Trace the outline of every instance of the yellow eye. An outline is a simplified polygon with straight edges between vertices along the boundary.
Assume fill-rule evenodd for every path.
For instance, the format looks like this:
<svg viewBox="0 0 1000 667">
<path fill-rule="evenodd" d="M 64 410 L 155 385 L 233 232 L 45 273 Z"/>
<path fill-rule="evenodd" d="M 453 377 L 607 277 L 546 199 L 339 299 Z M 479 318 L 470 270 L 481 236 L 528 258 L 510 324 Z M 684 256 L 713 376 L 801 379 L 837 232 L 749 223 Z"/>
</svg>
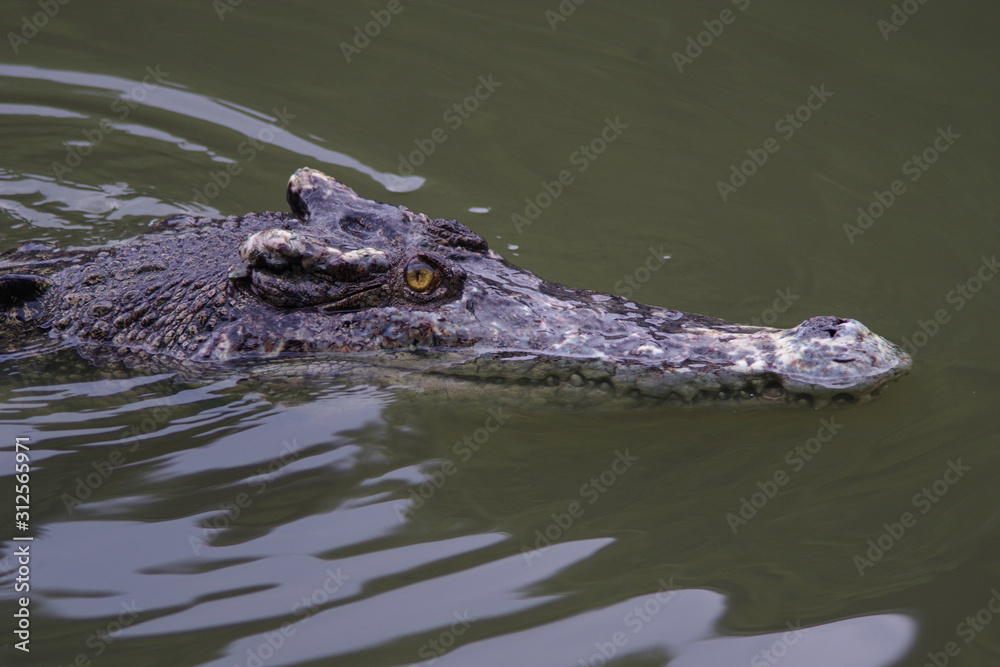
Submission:
<svg viewBox="0 0 1000 667">
<path fill-rule="evenodd" d="M 418 259 L 413 259 L 408 263 L 405 273 L 406 284 L 412 289 L 418 292 L 426 294 L 431 292 L 440 284 L 440 276 L 438 270 L 422 260 Z"/>
</svg>

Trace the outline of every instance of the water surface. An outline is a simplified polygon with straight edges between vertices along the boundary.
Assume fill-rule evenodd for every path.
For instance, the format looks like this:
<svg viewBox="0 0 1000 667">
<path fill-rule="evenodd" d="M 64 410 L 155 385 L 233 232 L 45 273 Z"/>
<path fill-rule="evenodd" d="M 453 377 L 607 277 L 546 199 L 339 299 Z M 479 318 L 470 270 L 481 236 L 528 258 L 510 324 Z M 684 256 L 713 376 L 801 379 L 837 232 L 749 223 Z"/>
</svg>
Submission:
<svg viewBox="0 0 1000 667">
<path fill-rule="evenodd" d="M 334 380 L 182 379 L 171 373 L 97 369 L 68 353 L 30 371 L 9 360 L 0 379 L 0 476 L 12 499 L 15 436 L 31 443 L 31 652 L 14 649 L 14 525 L 1 537 L 4 665 L 643 665 L 925 665 L 993 665 L 1000 661 L 1000 492 L 997 487 L 998 307 L 997 20 L 996 3 L 766 2 L 409 2 L 256 3 L 218 2 L 67 3 L 49 18 L 36 2 L 8 2 L 0 64 L 0 247 L 35 238 L 73 247 L 106 243 L 141 234 L 152 219 L 183 212 L 215 216 L 284 208 L 284 182 L 301 165 L 325 170 L 369 197 L 467 223 L 508 259 L 553 280 L 729 320 L 790 326 L 821 313 L 856 318 L 915 353 L 914 371 L 873 404 L 832 412 L 542 409 L 498 395 L 454 403 Z"/>
</svg>

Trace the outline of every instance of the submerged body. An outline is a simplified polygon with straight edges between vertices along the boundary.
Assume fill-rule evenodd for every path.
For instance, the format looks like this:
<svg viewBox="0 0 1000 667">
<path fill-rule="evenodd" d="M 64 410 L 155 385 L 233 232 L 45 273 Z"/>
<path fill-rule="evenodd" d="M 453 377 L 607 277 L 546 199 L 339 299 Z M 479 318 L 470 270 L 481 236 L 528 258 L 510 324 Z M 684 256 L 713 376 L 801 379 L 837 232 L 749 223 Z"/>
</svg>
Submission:
<svg viewBox="0 0 1000 667">
<path fill-rule="evenodd" d="M 42 336 L 110 356 L 147 358 L 163 355 L 188 362 L 226 362 L 300 356 L 304 371 L 326 369 L 321 356 L 359 358 L 376 365 L 411 368 L 429 373 L 544 386 L 594 387 L 607 391 L 689 402 L 710 399 L 787 402 L 823 405 L 831 400 L 853 402 L 877 395 L 885 383 L 909 371 L 910 359 L 903 351 L 854 320 L 816 316 L 789 330 L 744 326 L 549 282 L 513 265 L 488 248 L 486 241 L 463 225 L 364 199 L 326 174 L 302 168 L 290 178 L 287 195 L 293 214 L 263 213 L 217 220 L 180 216 L 153 223 L 150 233 L 113 246 L 67 252 L 28 243 L 0 256 L 0 352 L 19 349 Z"/>
</svg>

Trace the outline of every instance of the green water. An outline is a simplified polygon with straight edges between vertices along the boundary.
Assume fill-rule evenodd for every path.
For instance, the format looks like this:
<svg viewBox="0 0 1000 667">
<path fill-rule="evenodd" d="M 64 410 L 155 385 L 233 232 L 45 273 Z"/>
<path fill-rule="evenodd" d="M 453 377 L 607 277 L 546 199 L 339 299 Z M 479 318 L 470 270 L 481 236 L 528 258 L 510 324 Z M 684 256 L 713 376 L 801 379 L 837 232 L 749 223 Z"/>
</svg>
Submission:
<svg viewBox="0 0 1000 667">
<path fill-rule="evenodd" d="M 112 381 L 68 358 L 35 377 L 5 366 L 0 386 L 0 474 L 4 491 L 0 644 L 2 665 L 645 665 L 1000 665 L 1000 456 L 997 452 L 998 204 L 997 122 L 1000 6 L 991 2 L 600 2 L 158 2 L 52 2 L 4 2 L 0 75 L 0 248 L 31 238 L 88 246 L 135 236 L 153 219 L 184 211 L 214 216 L 284 208 L 284 182 L 300 165 L 326 170 L 366 196 L 467 223 L 508 259 L 553 280 L 731 320 L 789 326 L 823 313 L 855 318 L 915 353 L 914 371 L 873 404 L 840 411 L 544 412 L 485 400 L 452 405 L 332 382 L 191 383 L 135 372 Z M 30 653 L 18 651 L 14 499 L 14 440 L 20 435 L 31 445 Z"/>
</svg>

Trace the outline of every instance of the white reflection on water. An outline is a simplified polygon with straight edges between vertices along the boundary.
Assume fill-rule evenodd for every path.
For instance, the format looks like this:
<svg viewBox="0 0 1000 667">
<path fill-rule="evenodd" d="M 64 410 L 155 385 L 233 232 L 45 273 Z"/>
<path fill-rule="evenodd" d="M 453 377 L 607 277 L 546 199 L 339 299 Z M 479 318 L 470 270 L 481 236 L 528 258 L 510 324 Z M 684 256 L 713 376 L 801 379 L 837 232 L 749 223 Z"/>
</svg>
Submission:
<svg viewBox="0 0 1000 667">
<path fill-rule="evenodd" d="M 417 176 L 401 176 L 388 172 L 380 172 L 348 155 L 322 147 L 273 124 L 273 119 L 254 111 L 172 86 L 168 83 L 147 89 L 143 105 L 162 109 L 222 126 L 301 155 L 310 156 L 325 163 L 353 169 L 369 176 L 391 192 L 405 192 L 415 190 L 423 185 L 424 179 Z M 140 82 L 108 75 L 5 64 L 0 64 L 0 77 L 34 79 L 121 92 L 124 99 Z M 267 134 L 260 133 L 267 128 Z"/>
<path fill-rule="evenodd" d="M 894 664 L 908 653 L 917 637 L 918 623 L 903 614 L 881 614 L 848 619 L 811 627 L 790 620 L 788 631 L 735 637 L 718 635 L 717 625 L 726 610 L 726 596 L 704 589 L 682 589 L 635 597 L 616 604 L 515 633 L 468 644 L 440 658 L 436 664 L 445 667 L 474 664 L 480 667 L 516 665 L 523 667 L 545 667 L 553 665 L 582 665 L 586 667 L 609 664 L 626 656 L 660 656 L 673 667 L 738 667 L 779 664 L 783 667 L 882 667 Z"/>
</svg>

